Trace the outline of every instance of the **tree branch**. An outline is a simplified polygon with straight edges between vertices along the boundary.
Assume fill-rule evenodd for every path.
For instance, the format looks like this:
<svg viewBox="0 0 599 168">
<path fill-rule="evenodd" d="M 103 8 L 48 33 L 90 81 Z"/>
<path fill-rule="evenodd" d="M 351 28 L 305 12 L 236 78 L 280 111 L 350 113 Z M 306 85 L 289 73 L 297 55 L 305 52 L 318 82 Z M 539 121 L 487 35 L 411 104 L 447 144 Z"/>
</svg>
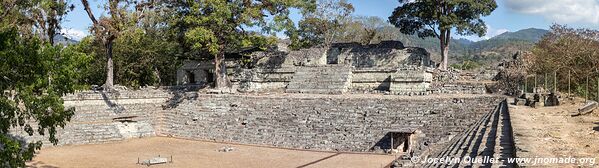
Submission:
<svg viewBox="0 0 599 168">
<path fill-rule="evenodd" d="M 89 4 L 87 0 L 81 0 L 82 4 L 84 7 L 84 8 L 88 15 L 94 25 L 98 25 L 98 22 L 92 12 L 89 6 Z"/>
<path fill-rule="evenodd" d="M 428 25 L 431 29 L 436 37 L 439 38 L 440 38 L 440 37 L 439 33 L 435 30 L 434 26 L 431 24 L 432 25 Z"/>
</svg>

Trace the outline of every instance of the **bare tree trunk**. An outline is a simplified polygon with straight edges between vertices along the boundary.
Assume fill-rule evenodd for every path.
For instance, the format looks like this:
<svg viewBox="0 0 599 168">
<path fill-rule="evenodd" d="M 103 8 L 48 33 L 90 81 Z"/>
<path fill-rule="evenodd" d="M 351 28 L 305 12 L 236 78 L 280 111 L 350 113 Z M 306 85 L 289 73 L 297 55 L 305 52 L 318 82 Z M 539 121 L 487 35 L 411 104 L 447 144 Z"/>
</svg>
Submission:
<svg viewBox="0 0 599 168">
<path fill-rule="evenodd" d="M 447 45 L 442 45 L 441 48 L 442 61 L 440 67 L 441 70 L 447 70 L 448 66 L 447 65 L 448 59 L 447 61 L 448 53 L 448 49 Z"/>
<path fill-rule="evenodd" d="M 221 50 L 215 57 L 215 75 L 216 77 L 215 88 L 223 88 L 227 87 L 228 81 L 227 82 L 228 79 L 226 73 L 226 66 L 224 62 L 225 58 L 225 55 L 224 50 Z"/>
<path fill-rule="evenodd" d="M 105 86 L 107 89 L 112 90 L 114 85 L 113 84 L 113 79 L 114 75 L 113 71 L 112 48 L 113 43 L 112 41 L 108 41 L 105 45 L 106 47 L 107 65 L 106 64 L 107 72 L 106 77 Z"/>
<path fill-rule="evenodd" d="M 440 45 L 442 61 L 440 65 L 439 69 L 443 70 L 447 70 L 448 68 L 448 58 L 449 50 L 450 32 L 451 34 L 450 30 L 441 30 L 441 33 L 439 38 L 440 40 Z"/>
<path fill-rule="evenodd" d="M 444 52 L 443 57 L 443 65 L 445 70 L 449 69 L 448 64 L 449 49 L 451 38 L 451 30 L 447 30 L 445 40 L 445 44 L 443 52 Z"/>
<path fill-rule="evenodd" d="M 442 70 L 446 70 L 447 69 L 446 64 L 446 57 L 447 51 L 445 45 L 446 47 L 445 40 L 445 35 L 446 31 L 441 29 L 439 38 L 440 42 L 440 52 L 442 60 L 442 61 L 439 66 L 438 69 Z"/>
</svg>

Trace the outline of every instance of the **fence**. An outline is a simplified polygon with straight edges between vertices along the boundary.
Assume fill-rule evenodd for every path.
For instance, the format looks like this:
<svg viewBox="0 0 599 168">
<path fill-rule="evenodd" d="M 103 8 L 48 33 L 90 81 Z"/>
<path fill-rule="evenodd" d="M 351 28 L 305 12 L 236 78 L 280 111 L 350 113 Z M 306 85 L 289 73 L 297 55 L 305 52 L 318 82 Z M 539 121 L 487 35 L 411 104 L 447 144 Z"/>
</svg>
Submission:
<svg viewBox="0 0 599 168">
<path fill-rule="evenodd" d="M 568 97 L 577 96 L 584 97 L 586 101 L 593 99 L 599 102 L 599 71 L 594 71 L 593 73 L 583 74 L 572 74 L 572 70 L 565 72 L 558 69 L 552 73 L 536 74 L 532 74 L 524 77 L 524 81 L 520 81 L 519 90 L 523 90 L 528 93 L 535 92 L 539 92 L 539 90 L 534 90 L 540 88 L 547 92 L 554 92 L 567 93 L 566 96 Z"/>
</svg>

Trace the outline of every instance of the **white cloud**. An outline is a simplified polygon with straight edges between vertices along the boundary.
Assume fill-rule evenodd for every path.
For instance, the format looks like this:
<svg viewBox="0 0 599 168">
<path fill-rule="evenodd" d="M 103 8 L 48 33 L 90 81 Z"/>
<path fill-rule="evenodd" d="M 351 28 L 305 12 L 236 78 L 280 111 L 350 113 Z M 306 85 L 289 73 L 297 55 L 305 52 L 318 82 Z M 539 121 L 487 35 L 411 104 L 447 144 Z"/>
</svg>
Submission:
<svg viewBox="0 0 599 168">
<path fill-rule="evenodd" d="M 507 7 L 511 10 L 521 13 L 539 15 L 544 17 L 549 20 L 553 22 L 562 23 L 584 23 L 599 24 L 599 0 L 506 0 Z"/>
<path fill-rule="evenodd" d="M 486 25 L 488 26 L 486 35 L 482 37 L 479 37 L 475 35 L 471 36 L 459 36 L 458 34 L 457 38 L 464 38 L 473 41 L 477 41 L 486 40 L 501 34 L 509 31 L 509 30 L 502 28 L 496 29 L 490 26 L 490 25 Z"/>
<path fill-rule="evenodd" d="M 64 28 L 62 29 L 61 30 L 61 35 L 62 33 L 65 37 L 76 40 L 80 40 L 88 35 L 87 32 L 75 29 L 69 28 Z"/>
</svg>

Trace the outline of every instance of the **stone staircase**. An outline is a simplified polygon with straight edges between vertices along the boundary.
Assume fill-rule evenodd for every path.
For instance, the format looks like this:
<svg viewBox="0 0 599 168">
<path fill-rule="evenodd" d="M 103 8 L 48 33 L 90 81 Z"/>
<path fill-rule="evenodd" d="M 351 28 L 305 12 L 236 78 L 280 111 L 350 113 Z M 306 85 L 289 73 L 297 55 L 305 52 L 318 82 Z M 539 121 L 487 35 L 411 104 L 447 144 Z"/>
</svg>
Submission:
<svg viewBox="0 0 599 168">
<path fill-rule="evenodd" d="M 487 163 L 489 162 L 471 164 L 471 163 L 431 164 L 422 165 L 422 167 L 515 167 L 516 165 L 512 163 L 508 163 L 507 158 L 516 158 L 515 147 L 507 103 L 504 99 L 493 111 L 486 114 L 477 122 L 467 130 L 454 138 L 444 150 L 435 155 L 429 156 L 435 158 L 463 158 L 469 157 L 471 158 L 492 159 L 490 158 L 498 159 L 497 163 Z"/>
<path fill-rule="evenodd" d="M 286 93 L 304 93 L 327 94 L 340 94 L 344 93 L 348 91 L 352 81 L 352 68 L 347 66 L 339 65 L 329 65 L 325 66 L 318 66 L 297 68 L 297 71 L 295 72 L 286 89 Z"/>
</svg>

